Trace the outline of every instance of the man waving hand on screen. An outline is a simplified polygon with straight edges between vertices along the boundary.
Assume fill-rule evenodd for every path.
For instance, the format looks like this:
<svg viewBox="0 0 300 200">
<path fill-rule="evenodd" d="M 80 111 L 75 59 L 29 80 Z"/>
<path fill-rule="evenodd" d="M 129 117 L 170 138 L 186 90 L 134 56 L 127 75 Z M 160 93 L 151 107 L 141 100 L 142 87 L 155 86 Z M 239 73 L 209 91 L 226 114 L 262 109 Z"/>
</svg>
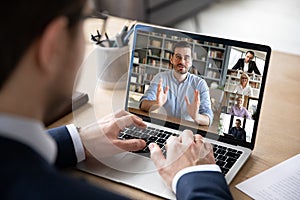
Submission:
<svg viewBox="0 0 300 200">
<path fill-rule="evenodd" d="M 174 45 L 174 52 L 170 59 L 170 61 L 173 66 L 173 70 L 158 73 L 153 79 L 148 89 L 142 97 L 140 101 L 140 108 L 148 112 L 159 109 L 163 109 L 169 117 L 170 116 L 175 117 L 195 122 L 200 125 L 211 125 L 213 118 L 213 113 L 211 109 L 211 104 L 208 86 L 204 79 L 198 76 L 191 74 L 188 72 L 192 64 L 191 49 L 191 45 L 183 40 Z"/>
</svg>

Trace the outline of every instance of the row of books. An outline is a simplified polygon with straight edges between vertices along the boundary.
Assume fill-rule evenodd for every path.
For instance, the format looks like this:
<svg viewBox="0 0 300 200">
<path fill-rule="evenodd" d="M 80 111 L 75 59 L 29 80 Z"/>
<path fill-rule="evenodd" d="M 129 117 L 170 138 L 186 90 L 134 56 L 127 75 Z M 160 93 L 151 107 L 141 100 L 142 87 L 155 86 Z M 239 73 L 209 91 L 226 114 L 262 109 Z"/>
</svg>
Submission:
<svg viewBox="0 0 300 200">
<path fill-rule="evenodd" d="M 209 56 L 213 58 L 216 58 L 223 59 L 223 51 L 214 50 L 210 50 L 209 52 Z"/>
<path fill-rule="evenodd" d="M 206 41 L 194 40 L 191 38 L 177 36 L 164 34 L 162 33 L 151 32 L 143 31 L 139 31 L 139 33 L 140 33 L 151 36 L 156 37 L 165 38 L 176 41 L 183 40 L 181 41 L 186 41 L 192 43 L 196 41 L 199 44 L 203 44 L 209 46 L 221 48 L 225 48 L 225 45 L 223 44 L 211 42 Z M 161 47 L 161 40 L 156 40 L 154 46 Z M 164 47 L 168 49 L 173 49 L 173 47 L 168 44 Z M 169 41 L 170 43 L 174 43 L 173 41 Z M 151 45 L 153 45 L 152 43 Z"/>
<path fill-rule="evenodd" d="M 147 48 L 147 55 L 150 56 L 154 56 L 159 58 L 163 58 L 164 59 L 169 60 L 172 54 L 168 51 L 161 51 L 158 49 L 153 49 L 149 48 L 148 50 Z M 197 52 L 193 52 L 193 56 L 192 54 L 193 59 L 195 59 L 200 60 L 205 62 L 207 60 L 206 55 L 207 54 L 198 54 Z M 220 58 L 220 60 L 223 56 L 223 53 L 212 51 L 214 52 L 210 52 L 210 57 L 216 58 Z M 135 52 L 135 57 L 139 57 L 138 54 L 138 52 Z"/>
</svg>

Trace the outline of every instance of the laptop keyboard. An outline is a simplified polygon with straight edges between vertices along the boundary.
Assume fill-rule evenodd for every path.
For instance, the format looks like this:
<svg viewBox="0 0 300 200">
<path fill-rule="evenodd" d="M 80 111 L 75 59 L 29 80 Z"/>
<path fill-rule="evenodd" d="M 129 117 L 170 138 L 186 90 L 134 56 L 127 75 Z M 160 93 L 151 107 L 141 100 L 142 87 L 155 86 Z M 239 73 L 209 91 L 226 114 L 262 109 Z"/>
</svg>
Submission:
<svg viewBox="0 0 300 200">
<path fill-rule="evenodd" d="M 220 168 L 222 172 L 224 175 L 228 173 L 229 169 L 231 168 L 240 156 L 242 153 L 243 152 L 232 148 L 231 148 L 215 144 L 211 144 L 213 145 L 214 156 L 216 161 L 216 163 Z"/>
<path fill-rule="evenodd" d="M 171 135 L 175 136 L 179 136 L 179 134 L 174 133 L 167 131 L 150 127 L 145 128 L 147 129 L 140 129 L 134 126 L 126 128 L 119 133 L 119 139 L 141 139 L 145 140 L 147 144 L 145 148 L 139 151 L 134 152 L 147 157 L 150 157 L 150 152 L 148 148 L 148 145 L 153 142 L 157 144 L 161 149 L 164 155 L 166 154 L 166 149 L 165 147 L 166 141 Z M 211 144 L 213 145 L 214 156 L 216 161 L 216 163 L 220 168 L 223 174 L 226 175 L 231 167 L 232 167 L 242 153 L 242 151 L 215 144 Z"/>
</svg>

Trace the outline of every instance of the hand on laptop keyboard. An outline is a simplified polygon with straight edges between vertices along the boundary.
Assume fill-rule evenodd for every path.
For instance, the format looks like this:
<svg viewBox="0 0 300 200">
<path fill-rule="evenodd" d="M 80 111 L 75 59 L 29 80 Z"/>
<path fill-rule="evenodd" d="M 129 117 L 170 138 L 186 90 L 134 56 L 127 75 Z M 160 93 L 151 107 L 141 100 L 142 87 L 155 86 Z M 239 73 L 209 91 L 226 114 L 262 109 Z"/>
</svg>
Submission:
<svg viewBox="0 0 300 200">
<path fill-rule="evenodd" d="M 126 111 L 122 110 L 114 114 L 109 115 L 90 125 L 80 129 L 79 133 L 84 146 L 92 156 L 98 159 L 105 157 L 111 156 L 118 153 L 125 151 L 137 151 L 146 148 L 146 143 L 143 139 L 132 138 L 132 140 L 119 140 L 118 137 L 120 131 L 125 129 L 125 127 L 132 126 L 140 127 L 141 129 L 146 128 L 146 124 L 138 117 Z"/>
<path fill-rule="evenodd" d="M 159 174 L 163 177 L 169 187 L 170 187 L 173 179 L 177 172 L 187 167 L 204 164 L 214 164 L 215 162 L 212 147 L 209 143 L 204 142 L 201 135 L 196 135 L 194 136 L 192 132 L 186 129 L 180 137 L 170 136 L 167 140 L 167 147 L 168 149 L 166 158 L 159 147 L 156 143 L 150 143 L 149 147 L 151 154 L 151 158 L 158 169 Z"/>
</svg>

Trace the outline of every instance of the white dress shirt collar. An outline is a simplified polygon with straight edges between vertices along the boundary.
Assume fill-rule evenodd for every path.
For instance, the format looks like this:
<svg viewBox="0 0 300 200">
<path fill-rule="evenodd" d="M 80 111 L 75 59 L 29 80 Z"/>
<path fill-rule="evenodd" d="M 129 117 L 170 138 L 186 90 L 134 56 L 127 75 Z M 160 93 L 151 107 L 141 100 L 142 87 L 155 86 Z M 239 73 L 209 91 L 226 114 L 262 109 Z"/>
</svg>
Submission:
<svg viewBox="0 0 300 200">
<path fill-rule="evenodd" d="M 44 126 L 41 122 L 33 119 L 10 115 L 5 114 L 0 112 L 0 136 L 8 138 L 17 141 L 26 145 L 30 147 L 40 154 L 44 159 L 50 163 L 54 163 L 56 159 L 57 152 L 57 148 L 56 143 L 51 136 L 46 133 Z"/>
</svg>

